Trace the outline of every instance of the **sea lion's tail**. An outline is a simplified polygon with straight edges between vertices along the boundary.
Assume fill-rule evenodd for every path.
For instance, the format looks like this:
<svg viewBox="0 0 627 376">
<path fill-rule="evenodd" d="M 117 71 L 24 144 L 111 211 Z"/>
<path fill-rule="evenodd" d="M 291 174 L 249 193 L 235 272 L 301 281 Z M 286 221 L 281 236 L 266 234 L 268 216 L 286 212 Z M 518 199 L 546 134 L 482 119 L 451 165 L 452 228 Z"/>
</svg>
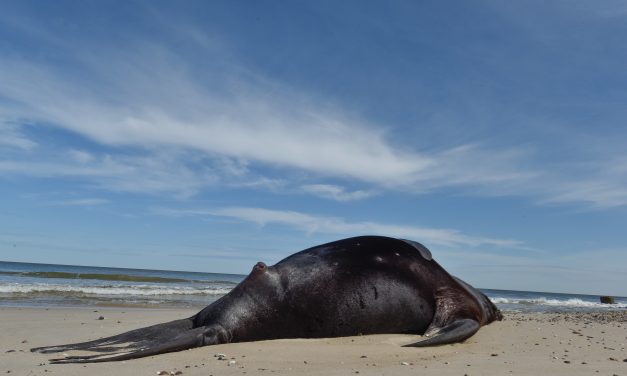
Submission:
<svg viewBox="0 0 627 376">
<path fill-rule="evenodd" d="M 56 353 L 70 351 L 84 351 L 100 353 L 92 355 L 68 356 L 61 358 L 51 359 L 50 363 L 58 364 L 63 363 L 87 363 L 126 360 L 197 347 L 207 344 L 205 339 L 207 327 L 193 328 L 193 318 L 188 318 L 138 329 L 113 336 L 92 341 L 72 344 L 53 346 L 33 348 L 31 352 L 48 353 Z"/>
</svg>

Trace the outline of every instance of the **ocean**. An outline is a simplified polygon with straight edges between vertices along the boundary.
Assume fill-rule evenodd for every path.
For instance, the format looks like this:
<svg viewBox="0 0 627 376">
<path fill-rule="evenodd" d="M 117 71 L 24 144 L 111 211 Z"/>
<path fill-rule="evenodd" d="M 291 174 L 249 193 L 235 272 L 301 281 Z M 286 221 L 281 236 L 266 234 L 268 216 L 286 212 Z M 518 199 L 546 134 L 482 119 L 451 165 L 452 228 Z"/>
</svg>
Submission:
<svg viewBox="0 0 627 376">
<path fill-rule="evenodd" d="M 245 275 L 117 268 L 60 265 L 8 262 L 0 262 L 0 306 L 10 307 L 97 307 L 110 306 L 114 307 L 193 308 L 201 308 L 214 301 L 230 291 L 235 285 L 245 278 Z M 622 310 L 627 309 L 627 297 L 615 297 L 615 304 L 601 304 L 597 295 L 587 295 L 489 289 L 479 289 L 485 294 L 503 311 L 526 312 L 552 312 Z"/>
</svg>

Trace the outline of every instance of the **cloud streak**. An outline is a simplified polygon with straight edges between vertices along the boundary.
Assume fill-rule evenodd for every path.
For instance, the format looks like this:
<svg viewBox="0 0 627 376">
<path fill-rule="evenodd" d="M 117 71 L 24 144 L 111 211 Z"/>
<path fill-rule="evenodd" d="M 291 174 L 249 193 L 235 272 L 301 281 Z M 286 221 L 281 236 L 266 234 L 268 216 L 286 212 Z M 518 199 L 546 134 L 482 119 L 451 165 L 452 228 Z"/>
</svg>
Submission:
<svg viewBox="0 0 627 376">
<path fill-rule="evenodd" d="M 195 159 L 192 155 L 185 158 L 178 152 L 149 153 L 141 155 L 119 155 L 113 156 L 108 154 L 96 155 L 83 151 L 72 150 L 63 154 L 65 158 L 52 158 L 48 161 L 22 161 L 0 160 L 0 172 L 4 175 L 23 175 L 44 178 L 78 178 L 83 179 L 85 185 L 115 192 L 127 192 L 147 194 L 172 194 L 179 198 L 187 198 L 194 195 L 202 189 L 214 184 L 219 179 L 212 171 L 210 167 L 203 165 L 202 159 Z M 196 167 L 192 167 L 193 162 L 200 165 Z"/>
<path fill-rule="evenodd" d="M 473 247 L 484 246 L 528 250 L 522 242 L 515 240 L 490 238 L 467 235 L 452 229 L 441 229 L 370 222 L 350 222 L 338 217 L 319 216 L 293 211 L 283 211 L 252 207 L 230 207 L 211 210 L 186 210 L 159 208 L 154 210 L 156 214 L 171 216 L 208 216 L 229 218 L 252 223 L 259 226 L 276 225 L 284 225 L 303 232 L 333 234 L 353 236 L 367 234 L 375 234 L 402 238 L 419 239 L 427 244 L 433 244 L 451 247 Z"/>
<path fill-rule="evenodd" d="M 63 200 L 59 201 L 55 201 L 51 203 L 52 205 L 63 206 L 94 206 L 103 205 L 109 203 L 110 201 L 105 199 L 93 198 L 81 198 L 83 199 Z"/>
<path fill-rule="evenodd" d="M 12 123 L 7 122 L 9 121 L 3 121 L 0 118 L 0 146 L 7 146 L 16 148 L 28 151 L 36 147 L 37 143 L 29 139 L 20 132 L 19 125 Z"/>
<path fill-rule="evenodd" d="M 415 142 L 391 143 L 386 126 L 372 123 L 338 105 L 266 78 L 229 58 L 227 47 L 209 43 L 201 36 L 193 39 L 202 49 L 207 66 L 201 70 L 217 73 L 199 75 L 199 67 L 191 66 L 169 46 L 152 41 L 138 40 L 115 49 L 103 45 L 101 51 L 68 44 L 61 38 L 46 37 L 45 42 L 70 56 L 70 67 L 40 64 L 10 55 L 0 61 L 0 97 L 9 99 L 0 105 L 0 144 L 26 152 L 34 150 L 39 141 L 27 138 L 16 124 L 36 124 L 37 128 L 53 125 L 112 148 L 129 147 L 141 150 L 145 158 L 110 153 L 109 157 L 96 160 L 78 150 L 71 151 L 75 164 L 51 163 L 42 154 L 39 159 L 14 153 L 0 161 L 0 169 L 6 173 L 36 176 L 82 176 L 112 190 L 173 193 L 180 197 L 189 197 L 216 182 L 231 181 L 223 176 L 237 176 L 240 186 L 273 190 L 285 189 L 286 175 L 307 174 L 306 179 L 294 182 L 302 191 L 319 197 L 342 202 L 367 199 L 383 189 L 423 194 L 452 186 L 467 194 L 528 196 L 541 203 L 579 203 L 598 208 L 627 206 L 627 172 L 603 157 L 594 162 L 600 169 L 588 169 L 586 163 L 572 164 L 567 170 L 559 163 L 540 165 L 532 149 L 521 146 L 496 148 L 474 143 L 424 151 L 425 144 L 409 147 Z M 315 180 L 349 181 L 365 187 L 348 192 L 339 183 L 321 184 Z M 45 38 L 36 25 L 19 24 L 21 32 L 32 29 L 38 38 Z M 264 176 L 257 171 L 272 168 L 279 176 Z M 196 162 L 199 158 L 212 165 L 211 173 Z M 176 156 L 170 150 L 186 151 Z"/>
<path fill-rule="evenodd" d="M 137 71 L 126 66 L 118 72 L 107 72 L 120 78 L 106 88 L 106 92 L 119 94 L 120 101 L 113 102 L 100 95 L 102 88 L 90 87 L 71 78 L 61 79 L 47 68 L 34 65 L 24 61 L 0 63 L 0 92 L 21 105 L 3 109 L 4 116 L 15 118 L 28 117 L 33 121 L 50 123 L 81 134 L 100 143 L 111 145 L 184 147 L 214 155 L 221 155 L 273 165 L 300 169 L 338 177 L 347 177 L 383 184 L 388 181 L 406 180 L 431 162 L 417 153 L 396 151 L 388 145 L 382 132 L 323 104 L 311 103 L 302 94 L 292 93 L 289 88 L 278 88 L 278 93 L 268 97 L 265 93 L 274 84 L 235 82 L 236 89 L 215 88 L 197 85 L 193 79 L 150 52 L 135 56 L 119 56 L 119 59 L 134 61 Z M 90 69 L 99 72 L 117 68 L 115 63 L 105 67 L 95 64 Z M 150 78 L 139 68 L 146 66 L 149 60 L 153 67 Z M 44 90 L 33 90 L 33 80 L 43 85 Z"/>
<path fill-rule="evenodd" d="M 376 193 L 372 191 L 357 190 L 355 191 L 348 191 L 343 187 L 335 185 L 325 184 L 308 184 L 301 187 L 306 192 L 318 197 L 335 200 L 341 202 L 361 200 L 374 196 Z"/>
</svg>

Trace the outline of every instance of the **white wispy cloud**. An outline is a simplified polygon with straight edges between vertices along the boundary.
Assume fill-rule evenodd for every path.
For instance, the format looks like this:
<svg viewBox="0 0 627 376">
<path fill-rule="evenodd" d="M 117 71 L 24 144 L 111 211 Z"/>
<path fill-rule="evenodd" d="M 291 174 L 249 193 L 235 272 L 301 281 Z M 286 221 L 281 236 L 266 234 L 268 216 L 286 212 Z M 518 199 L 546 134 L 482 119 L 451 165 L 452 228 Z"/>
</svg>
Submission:
<svg viewBox="0 0 627 376">
<path fill-rule="evenodd" d="M 574 176 L 578 173 L 585 174 L 585 179 L 576 179 L 566 182 L 555 176 L 547 176 L 541 189 L 550 190 L 552 194 L 544 196 L 542 201 L 549 203 L 559 203 L 582 202 L 596 208 L 607 208 L 627 205 L 627 156 L 619 155 L 609 157 L 601 162 L 597 161 L 584 164 L 583 168 L 579 169 L 569 168 Z"/>
<path fill-rule="evenodd" d="M 105 199 L 95 198 L 83 198 L 79 199 L 63 200 L 51 202 L 52 205 L 65 206 L 92 206 L 103 205 L 109 203 L 110 201 Z"/>
<path fill-rule="evenodd" d="M 82 150 L 78 150 L 72 149 L 68 151 L 68 153 L 72 159 L 80 163 L 81 164 L 86 164 L 93 161 L 94 160 L 94 156 L 90 153 L 86 151 Z"/>
<path fill-rule="evenodd" d="M 289 184 L 288 180 L 282 179 L 278 179 L 261 176 L 262 177 L 254 177 L 250 178 L 246 177 L 246 179 L 236 182 L 231 183 L 230 186 L 237 188 L 249 188 L 266 190 L 272 192 L 278 192 L 286 189 Z"/>
<path fill-rule="evenodd" d="M 390 144 L 382 130 L 357 117 L 285 87 L 273 88 L 271 97 L 265 93 L 278 84 L 252 79 L 250 83 L 237 81 L 236 89 L 220 88 L 215 92 L 201 85 L 170 62 L 176 59 L 163 50 L 159 55 L 151 50 L 143 53 L 117 56 L 128 63 L 124 64 L 106 59 L 107 66 L 100 66 L 104 60 L 93 59 L 91 70 L 119 78 L 100 87 L 57 74 L 49 68 L 22 61 L 3 60 L 0 64 L 0 94 L 11 98 L 20 106 L 0 108 L 0 115 L 50 123 L 80 134 L 105 145 L 125 145 L 156 150 L 163 148 L 180 148 L 203 154 L 223 166 L 223 172 L 244 177 L 253 167 L 251 163 L 311 172 L 328 177 L 355 179 L 382 188 L 424 192 L 443 186 L 458 185 L 511 185 L 529 176 L 529 172 L 522 172 L 511 169 L 520 156 L 502 151 L 499 159 L 476 146 L 459 148 L 427 155 Z M 341 201 L 362 199 L 372 195 L 372 190 L 347 192 L 335 185 L 309 184 L 303 188 L 309 193 Z M 83 164 L 93 163 L 86 151 L 74 150 L 70 152 L 75 160 Z M 119 179 L 116 186 L 151 188 L 145 184 L 138 184 L 131 174 L 121 174 L 132 179 L 127 183 Z M 29 167 L 15 170 L 24 173 L 38 171 L 34 161 L 28 161 Z M 170 167 L 185 170 L 186 161 L 181 160 Z M 43 89 L 34 90 L 33 82 L 37 82 Z M 48 165 L 38 170 L 56 171 Z M 147 65 L 152 66 L 148 73 L 142 68 Z"/>
<path fill-rule="evenodd" d="M 155 194 L 169 193 L 181 198 L 186 198 L 195 194 L 200 190 L 214 184 L 218 178 L 212 172 L 211 168 L 202 165 L 193 169 L 188 163 L 193 160 L 193 156 L 183 157 L 176 152 L 172 153 L 153 153 L 141 155 L 95 155 L 88 153 L 75 153 L 69 152 L 67 158 L 52 158 L 48 161 L 22 161 L 0 160 L 0 173 L 7 175 L 12 174 L 32 176 L 44 178 L 63 178 L 67 177 L 84 179 L 86 185 L 112 191 Z"/>
<path fill-rule="evenodd" d="M 479 147 L 458 148 L 428 155 L 388 142 L 384 128 L 334 105 L 286 86 L 249 73 L 242 73 L 236 62 L 230 62 L 234 68 L 223 73 L 228 79 L 200 81 L 187 68 L 185 63 L 166 48 L 151 42 L 116 51 L 101 50 L 106 59 L 94 52 L 90 55 L 72 49 L 78 69 L 93 72 L 92 80 L 86 82 L 58 67 L 39 65 L 15 58 L 3 59 L 0 63 L 0 93 L 17 105 L 0 108 L 0 114 L 9 118 L 45 122 L 80 134 L 105 145 L 125 145 L 143 148 L 177 147 L 200 152 L 224 164 L 224 171 L 241 176 L 253 169 L 252 163 L 311 172 L 327 177 L 356 179 L 380 187 L 422 192 L 444 185 L 459 184 L 482 184 L 515 180 L 519 174 L 510 171 L 512 158 L 485 158 L 474 167 L 486 165 L 481 171 L 464 168 L 460 163 L 478 159 Z M 307 184 L 304 190 L 313 194 L 341 201 L 367 198 L 373 190 L 349 192 L 330 184 Z M 221 51 L 213 51 L 209 57 L 220 62 Z M 74 158 L 89 158 L 82 151 L 74 151 Z M 69 49 L 62 41 L 52 40 L 62 48 Z"/>
<path fill-rule="evenodd" d="M 37 146 L 37 143 L 27 137 L 21 132 L 18 124 L 7 122 L 9 121 L 3 121 L 0 117 L 0 146 L 4 145 L 21 149 L 26 150 L 30 150 Z"/>
<path fill-rule="evenodd" d="M 304 172 L 309 178 L 293 183 L 310 194 L 339 201 L 365 199 L 380 191 L 388 189 L 419 193 L 455 186 L 468 194 L 528 196 L 541 203 L 582 203 L 595 207 L 627 206 L 627 172 L 609 165 L 615 159 L 625 159 L 624 150 L 619 158 L 601 155 L 595 162 L 601 169 L 590 170 L 585 163 L 573 164 L 567 171 L 559 164 L 539 164 L 533 150 L 521 146 L 496 148 L 476 143 L 425 150 L 425 145 L 391 143 L 386 132 L 388 125 L 375 124 L 335 104 L 266 78 L 225 57 L 225 46 L 210 42 L 190 26 L 184 31 L 202 46 L 208 66 L 194 67 L 164 45 L 152 41 L 138 40 L 112 48 L 105 44 L 99 49 L 84 49 L 49 35 L 37 25 L 29 25 L 27 20 L 12 21 L 21 32 L 29 32 L 73 58 L 71 67 L 45 65 L 8 55 L 0 61 L 0 96 L 11 100 L 0 105 L 1 143 L 25 150 L 33 149 L 37 142 L 26 137 L 15 124 L 51 124 L 111 147 L 125 146 L 144 151 L 144 157 L 111 154 L 106 160 L 82 150 L 71 150 L 72 163 L 50 162 L 44 154 L 39 157 L 14 155 L 0 161 L 0 169 L 6 173 L 40 176 L 82 176 L 110 189 L 137 192 L 165 192 L 188 197 L 219 181 L 234 184 L 228 176 L 237 178 L 236 185 L 278 190 L 289 180 L 283 173 Z M 354 180 L 369 188 L 350 192 L 336 184 L 314 184 L 311 176 L 325 179 Z M 209 172 L 193 159 L 191 163 L 186 158 L 201 155 L 211 167 Z M 260 167 L 280 171 L 274 176 L 264 176 L 256 171 Z M 175 156 L 162 149 L 188 151 Z M 90 72 L 87 81 L 77 72 Z"/>
<path fill-rule="evenodd" d="M 214 155 L 307 170 L 332 176 L 349 177 L 382 184 L 392 181 L 409 182 L 411 177 L 430 163 L 429 158 L 410 152 L 399 152 L 386 142 L 384 133 L 358 119 L 354 119 L 338 110 L 329 108 L 322 103 L 312 103 L 302 94 L 292 93 L 289 88 L 279 88 L 277 93 L 269 97 L 266 93 L 272 84 L 249 82 L 237 82 L 235 90 L 221 88 L 217 90 L 197 84 L 195 80 L 151 52 L 136 56 L 119 56 L 120 59 L 135 62 L 136 70 L 126 65 L 119 67 L 108 58 L 105 66 L 89 67 L 95 71 L 114 75 L 120 78 L 106 87 L 91 87 L 70 77 L 62 79 L 48 68 L 34 65 L 25 61 L 0 63 L 0 93 L 22 105 L 2 110 L 5 116 L 21 117 L 28 116 L 34 121 L 45 121 L 78 133 L 104 144 L 115 145 L 184 147 Z M 33 81 L 37 81 L 44 89 L 34 90 Z M 153 68 L 147 72 L 143 69 L 147 64 Z M 109 97 L 120 94 L 114 102 Z M 104 91 L 108 92 L 106 96 L 98 95 Z"/>
<path fill-rule="evenodd" d="M 308 184 L 301 187 L 306 192 L 322 198 L 330 199 L 342 202 L 345 201 L 353 201 L 368 198 L 377 194 L 372 191 L 357 190 L 355 191 L 348 191 L 343 187 L 337 185 L 325 184 Z"/>
<path fill-rule="evenodd" d="M 507 239 L 500 239 L 467 235 L 452 229 L 442 229 L 369 222 L 350 222 L 338 217 L 320 216 L 293 211 L 285 211 L 251 207 L 230 207 L 211 210 L 192 209 L 188 210 L 161 208 L 153 210 L 157 214 L 171 216 L 207 216 L 231 218 L 264 226 L 272 224 L 285 225 L 309 233 L 320 233 L 344 235 L 350 236 L 368 234 L 375 234 L 403 238 L 418 239 L 427 244 L 433 244 L 451 247 L 470 246 L 470 247 L 487 246 L 530 250 L 520 241 Z"/>
</svg>

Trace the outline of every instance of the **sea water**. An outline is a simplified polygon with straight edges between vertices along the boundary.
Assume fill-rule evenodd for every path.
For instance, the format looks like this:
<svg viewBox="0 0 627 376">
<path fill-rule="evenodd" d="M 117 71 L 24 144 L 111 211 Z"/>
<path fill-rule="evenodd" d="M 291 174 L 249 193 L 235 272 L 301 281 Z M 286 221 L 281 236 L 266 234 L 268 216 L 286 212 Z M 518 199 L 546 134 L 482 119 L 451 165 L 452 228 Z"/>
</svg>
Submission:
<svg viewBox="0 0 627 376">
<path fill-rule="evenodd" d="M 223 296 L 244 279 L 245 275 L 116 268 L 5 262 L 0 262 L 0 306 L 35 307 L 60 306 L 64 307 L 85 306 L 100 306 L 201 308 Z M 552 312 L 606 310 L 627 310 L 627 297 L 615 297 L 615 304 L 601 304 L 597 295 L 587 295 L 488 289 L 479 289 L 485 294 L 502 310 L 524 312 Z"/>
<path fill-rule="evenodd" d="M 227 293 L 246 276 L 229 274 L 116 268 L 26 263 L 0 262 L 0 306 L 124 306 L 147 307 L 203 307 Z"/>
</svg>

